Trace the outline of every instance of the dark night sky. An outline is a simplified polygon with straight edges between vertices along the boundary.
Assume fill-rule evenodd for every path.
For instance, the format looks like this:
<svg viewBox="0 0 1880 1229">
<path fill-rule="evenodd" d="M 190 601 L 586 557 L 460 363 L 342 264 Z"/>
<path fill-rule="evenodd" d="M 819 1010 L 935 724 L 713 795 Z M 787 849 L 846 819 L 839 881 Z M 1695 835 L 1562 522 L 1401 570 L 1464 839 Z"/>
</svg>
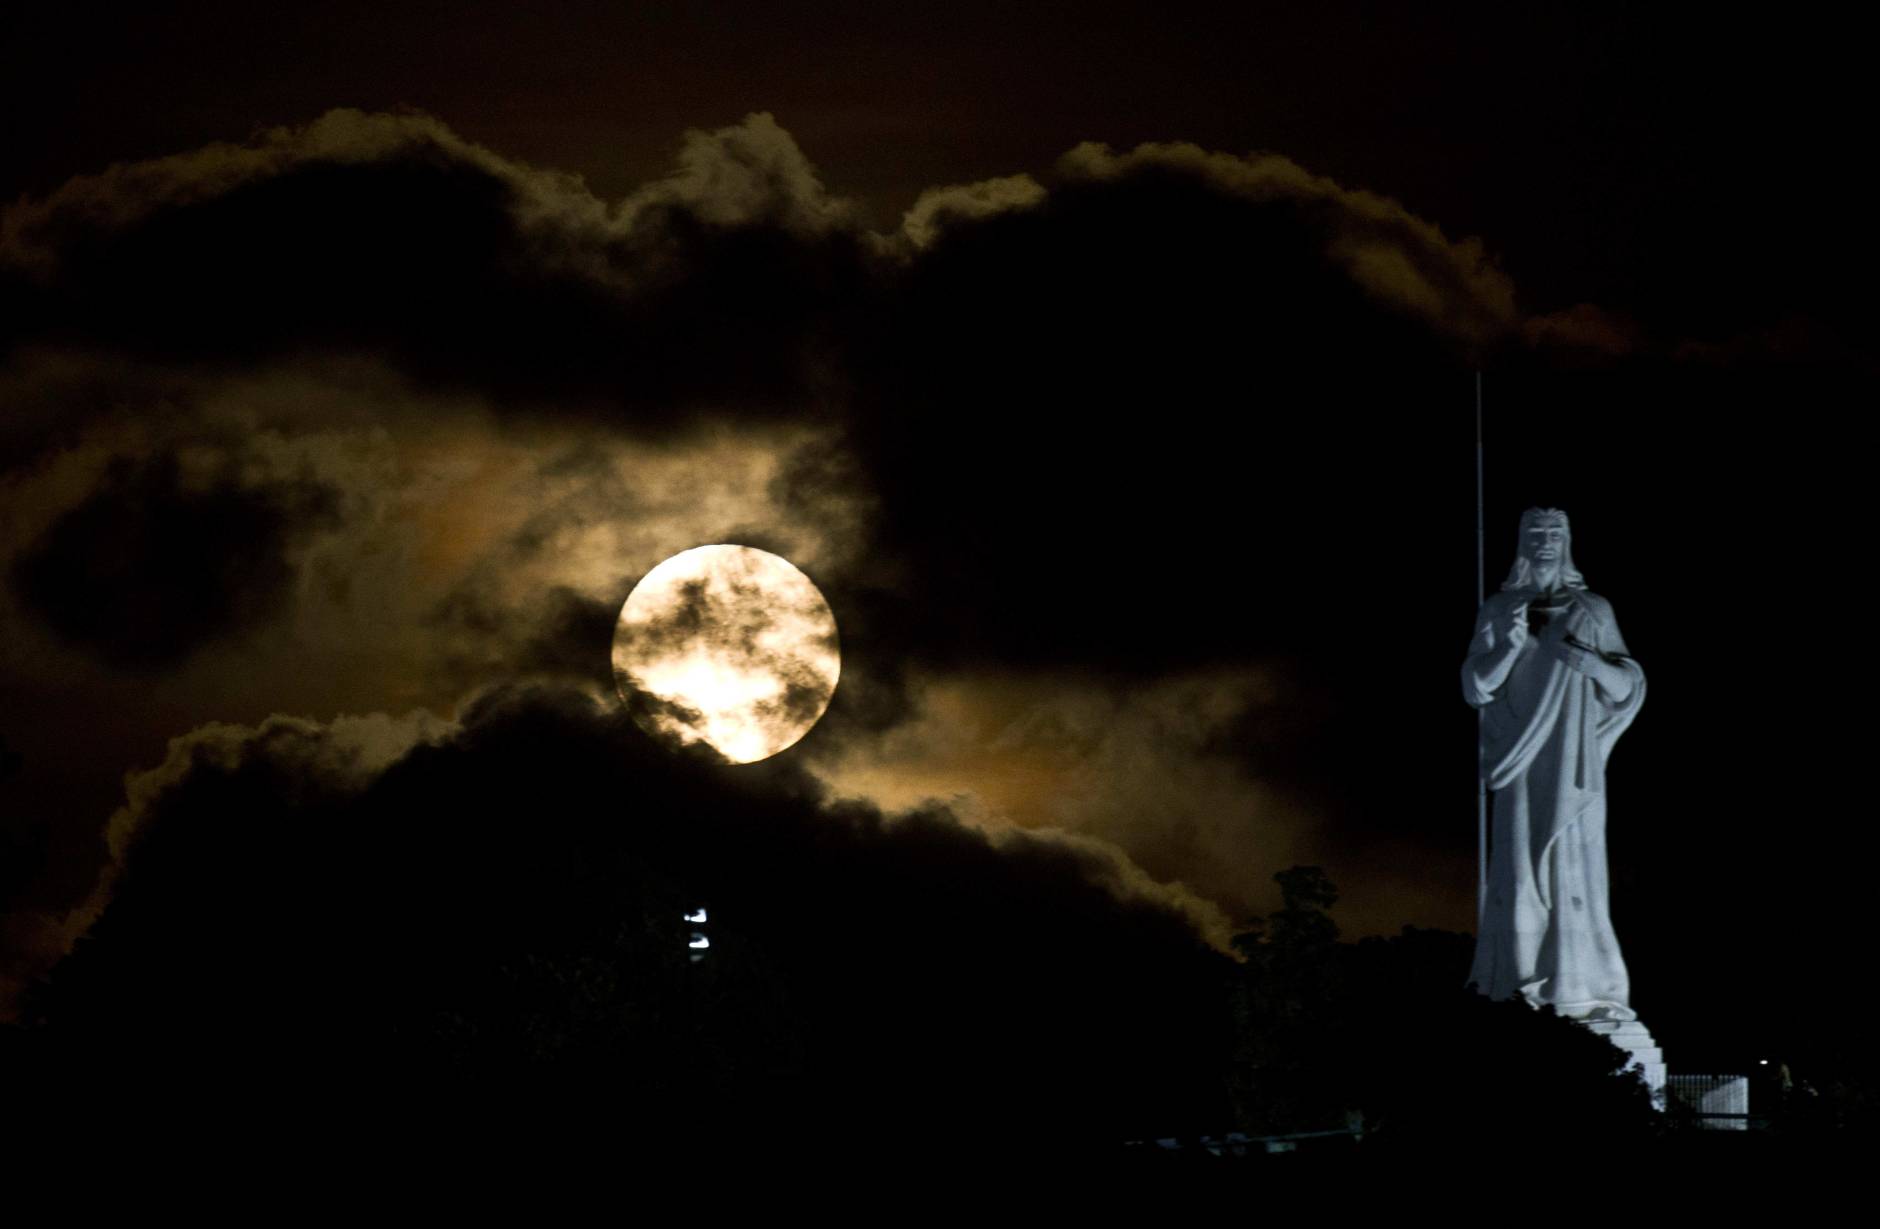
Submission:
<svg viewBox="0 0 1880 1229">
<path fill-rule="evenodd" d="M 1 734 L 20 761 L 5 798 L 9 992 L 48 969 L 115 890 L 124 834 L 185 815 L 207 769 L 192 746 L 345 793 L 438 771 L 421 747 L 482 737 L 458 702 L 492 687 L 605 685 L 610 620 L 638 574 L 700 541 L 741 540 L 791 556 L 825 588 L 842 628 L 845 676 L 834 709 L 766 783 L 859 798 L 887 813 L 949 799 L 964 830 L 1082 849 L 1087 875 L 1220 936 L 1272 901 L 1271 873 L 1299 861 L 1329 868 L 1352 933 L 1470 924 L 1473 724 L 1454 677 L 1473 607 L 1473 371 L 1485 371 L 1489 584 L 1505 573 L 1521 508 L 1564 506 L 1589 584 L 1610 599 L 1652 690 L 1611 769 L 1615 913 L 1641 1009 L 1668 1049 L 1730 1061 L 1834 1033 L 1869 838 L 1833 768 L 1853 758 L 1862 605 L 1848 601 L 1865 465 L 1852 420 L 1871 394 L 1872 232 L 1863 207 L 1854 39 L 1794 8 L 1775 25 L 1638 6 L 1124 6 L 635 4 L 140 8 L 14 7 L 0 38 L 0 548 Z M 277 713 L 307 721 L 304 756 L 235 730 Z M 278 873 L 207 855 L 201 885 Z M 1026 880 L 1028 852 L 972 873 Z M 528 775 L 535 743 L 489 736 Z"/>
</svg>

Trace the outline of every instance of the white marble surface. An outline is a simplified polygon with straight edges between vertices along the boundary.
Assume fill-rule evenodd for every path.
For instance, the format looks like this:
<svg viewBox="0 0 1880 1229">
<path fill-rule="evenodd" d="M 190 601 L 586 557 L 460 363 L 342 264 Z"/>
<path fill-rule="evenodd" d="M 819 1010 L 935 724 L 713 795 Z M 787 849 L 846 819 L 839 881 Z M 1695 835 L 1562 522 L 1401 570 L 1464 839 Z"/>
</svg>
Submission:
<svg viewBox="0 0 1880 1229">
<path fill-rule="evenodd" d="M 1481 992 L 1499 1000 L 1517 996 L 1588 1023 L 1633 1021 L 1628 974 L 1610 918 L 1606 839 L 1606 764 L 1614 745 L 1636 716 L 1645 696 L 1645 676 L 1628 652 L 1610 602 L 1590 591 L 1572 561 L 1568 519 L 1556 509 L 1530 509 L 1521 522 L 1519 554 L 1504 588 L 1483 602 L 1461 676 L 1464 698 L 1481 712 L 1482 762 L 1494 803 L 1486 902 L 1469 981 Z M 1652 1059 L 1662 1086 L 1662 1056 Z"/>
</svg>

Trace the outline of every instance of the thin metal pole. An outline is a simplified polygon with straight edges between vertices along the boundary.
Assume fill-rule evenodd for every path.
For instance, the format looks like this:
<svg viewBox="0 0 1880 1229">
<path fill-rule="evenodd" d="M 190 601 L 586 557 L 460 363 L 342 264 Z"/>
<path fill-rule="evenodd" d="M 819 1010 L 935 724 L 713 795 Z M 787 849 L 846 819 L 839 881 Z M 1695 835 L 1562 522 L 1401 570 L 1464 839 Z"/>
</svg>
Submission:
<svg viewBox="0 0 1880 1229">
<path fill-rule="evenodd" d="M 1478 708 L 1477 767 L 1477 842 L 1478 864 L 1477 887 L 1477 932 L 1481 933 L 1485 917 L 1488 874 L 1488 795 L 1482 749 L 1483 713 Z M 1478 368 L 1475 381 L 1476 571 L 1478 616 L 1485 599 L 1485 554 L 1482 410 L 1482 373 Z"/>
</svg>

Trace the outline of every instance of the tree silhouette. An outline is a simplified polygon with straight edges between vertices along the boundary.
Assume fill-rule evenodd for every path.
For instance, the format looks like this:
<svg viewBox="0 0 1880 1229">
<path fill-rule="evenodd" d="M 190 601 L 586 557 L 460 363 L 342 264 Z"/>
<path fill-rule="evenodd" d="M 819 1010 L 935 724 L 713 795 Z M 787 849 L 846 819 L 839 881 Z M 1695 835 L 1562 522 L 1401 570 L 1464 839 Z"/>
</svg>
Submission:
<svg viewBox="0 0 1880 1229">
<path fill-rule="evenodd" d="M 1264 1134 L 1326 1129 L 1344 1125 L 1349 1085 L 1337 1055 L 1347 1029 L 1345 971 L 1337 957 L 1338 928 L 1327 912 L 1337 901 L 1337 892 L 1321 868 L 1301 866 L 1274 875 L 1282 893 L 1282 907 L 1235 938 L 1237 947 L 1247 959 L 1236 979 L 1232 1005 L 1236 1029 L 1236 1045 L 1230 1085 L 1236 1123 L 1243 1129 Z"/>
<path fill-rule="evenodd" d="M 1319 867 L 1295 867 L 1276 875 L 1283 906 L 1236 940 L 1247 961 L 1234 980 L 1236 1043 L 1230 1080 L 1237 1124 L 1261 1134 L 1337 1129 L 1362 1114 L 1369 1147 L 1406 1152 L 1456 1147 L 1493 1150 L 1546 1147 L 1582 1150 L 1636 1144 L 1663 1126 L 1639 1077 L 1624 1071 L 1630 1056 L 1590 1030 L 1520 1002 L 1492 1002 L 1463 989 L 1472 943 L 1468 936 L 1406 927 L 1398 937 L 1341 944 L 1330 911 L 1338 897 Z"/>
</svg>

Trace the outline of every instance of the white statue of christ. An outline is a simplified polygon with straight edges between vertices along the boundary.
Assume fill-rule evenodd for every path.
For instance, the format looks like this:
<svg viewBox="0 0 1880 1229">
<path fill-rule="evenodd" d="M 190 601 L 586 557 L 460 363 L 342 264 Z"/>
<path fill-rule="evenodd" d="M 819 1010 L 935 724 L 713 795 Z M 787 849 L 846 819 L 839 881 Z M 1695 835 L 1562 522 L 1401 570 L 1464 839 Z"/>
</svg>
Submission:
<svg viewBox="0 0 1880 1229">
<path fill-rule="evenodd" d="M 1606 764 L 1612 749 L 1642 705 L 1646 678 L 1624 645 L 1609 602 L 1589 591 L 1572 562 L 1568 518 L 1560 510 L 1534 508 L 1522 515 L 1517 559 L 1503 589 L 1483 602 L 1462 673 L 1463 696 L 1482 713 L 1482 763 L 1493 798 L 1492 845 L 1484 910 L 1469 982 L 1495 1000 L 1524 996 L 1528 1002 L 1589 1023 L 1633 1021 L 1628 976 L 1609 915 L 1606 837 Z"/>
</svg>

